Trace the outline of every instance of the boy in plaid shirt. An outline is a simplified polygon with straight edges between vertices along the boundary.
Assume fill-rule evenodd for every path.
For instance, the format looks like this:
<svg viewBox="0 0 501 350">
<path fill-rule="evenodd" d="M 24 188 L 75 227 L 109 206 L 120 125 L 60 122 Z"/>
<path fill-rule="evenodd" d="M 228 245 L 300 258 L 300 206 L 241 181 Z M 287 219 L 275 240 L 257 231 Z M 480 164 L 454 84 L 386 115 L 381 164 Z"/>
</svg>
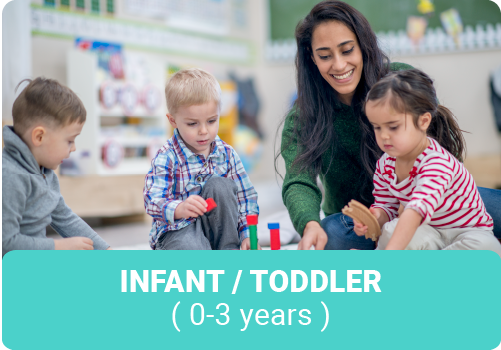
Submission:
<svg viewBox="0 0 501 350">
<path fill-rule="evenodd" d="M 153 217 L 153 224 L 150 233 L 150 244 L 152 249 L 173 250 L 205 250 L 250 249 L 250 243 L 246 215 L 258 214 L 257 195 L 237 153 L 217 136 L 221 101 L 221 90 L 217 81 L 212 75 L 201 69 L 185 69 L 174 74 L 167 84 L 165 91 L 169 113 L 167 115 L 169 122 L 175 128 L 173 137 L 164 144 L 152 161 L 152 166 L 145 179 L 144 197 L 146 212 Z M 213 198 L 218 207 L 207 213 L 206 198 Z"/>
</svg>

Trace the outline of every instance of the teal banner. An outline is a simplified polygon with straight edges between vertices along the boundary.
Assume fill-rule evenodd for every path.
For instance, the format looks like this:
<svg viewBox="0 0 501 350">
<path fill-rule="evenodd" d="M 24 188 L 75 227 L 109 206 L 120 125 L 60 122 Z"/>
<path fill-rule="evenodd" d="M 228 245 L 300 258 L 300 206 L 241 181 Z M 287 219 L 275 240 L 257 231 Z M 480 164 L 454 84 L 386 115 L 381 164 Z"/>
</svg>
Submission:
<svg viewBox="0 0 501 350">
<path fill-rule="evenodd" d="M 12 251 L 3 258 L 2 322 L 4 346 L 11 349 L 279 349 L 305 349 L 326 347 L 330 349 L 428 349 L 475 349 L 492 350 L 501 344 L 501 259 L 493 252 L 479 251 L 202 251 Z"/>
</svg>

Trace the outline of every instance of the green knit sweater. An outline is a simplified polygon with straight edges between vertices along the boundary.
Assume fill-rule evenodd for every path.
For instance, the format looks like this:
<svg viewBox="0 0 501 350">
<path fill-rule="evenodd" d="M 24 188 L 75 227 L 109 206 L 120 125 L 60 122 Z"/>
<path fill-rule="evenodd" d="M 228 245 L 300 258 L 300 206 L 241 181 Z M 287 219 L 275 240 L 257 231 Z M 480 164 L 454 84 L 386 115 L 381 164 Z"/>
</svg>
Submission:
<svg viewBox="0 0 501 350">
<path fill-rule="evenodd" d="M 334 125 L 341 147 L 337 147 L 335 153 L 330 149 L 322 155 L 322 172 L 320 179 L 324 187 L 325 199 L 322 208 L 326 216 L 339 212 L 352 198 L 368 206 L 372 204 L 362 199 L 362 195 L 366 198 L 372 198 L 372 186 L 366 186 L 366 193 L 362 194 L 361 189 L 366 178 L 363 174 L 365 170 L 362 163 L 360 154 L 361 134 L 358 118 L 350 106 L 339 103 L 339 108 L 335 108 L 336 114 L 333 118 Z M 320 222 L 320 207 L 322 199 L 322 193 L 317 185 L 316 178 L 307 172 L 299 173 L 290 168 L 298 153 L 298 147 L 297 136 L 294 132 L 294 123 L 297 111 L 293 109 L 286 118 L 282 135 L 282 153 L 286 166 L 286 171 L 282 191 L 283 201 L 288 210 L 291 219 L 296 230 L 302 235 L 306 224 L 311 221 Z M 391 63 L 390 67 L 391 71 L 410 69 L 414 67 L 401 63 Z"/>
</svg>

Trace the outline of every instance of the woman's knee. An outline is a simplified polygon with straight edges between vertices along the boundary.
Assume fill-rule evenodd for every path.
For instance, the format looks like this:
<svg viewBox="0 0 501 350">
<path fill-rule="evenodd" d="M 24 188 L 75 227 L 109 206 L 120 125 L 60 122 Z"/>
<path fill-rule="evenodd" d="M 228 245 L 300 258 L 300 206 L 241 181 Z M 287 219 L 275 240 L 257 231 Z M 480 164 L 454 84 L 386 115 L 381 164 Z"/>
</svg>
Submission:
<svg viewBox="0 0 501 350">
<path fill-rule="evenodd" d="M 328 237 L 328 241 L 325 248 L 327 250 L 347 250 L 351 249 L 372 250 L 375 248 L 375 244 L 371 239 L 367 239 L 363 236 L 357 236 L 353 229 L 354 225 L 352 219 L 341 213 L 337 213 L 329 216 L 322 220 L 321 225 Z"/>
</svg>

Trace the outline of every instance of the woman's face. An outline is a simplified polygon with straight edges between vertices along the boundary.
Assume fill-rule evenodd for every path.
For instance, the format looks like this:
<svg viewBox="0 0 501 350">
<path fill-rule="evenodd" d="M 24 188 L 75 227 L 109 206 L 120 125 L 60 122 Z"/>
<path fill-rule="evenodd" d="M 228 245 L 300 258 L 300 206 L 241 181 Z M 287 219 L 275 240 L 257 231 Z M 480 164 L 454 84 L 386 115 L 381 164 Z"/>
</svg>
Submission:
<svg viewBox="0 0 501 350">
<path fill-rule="evenodd" d="M 346 26 L 340 22 L 336 21 L 331 21 L 320 24 L 316 27 L 312 36 L 312 58 L 324 79 L 338 92 L 340 101 L 345 104 L 350 105 L 357 86 L 361 78 L 363 67 L 363 62 L 362 53 L 355 34 Z"/>
</svg>

